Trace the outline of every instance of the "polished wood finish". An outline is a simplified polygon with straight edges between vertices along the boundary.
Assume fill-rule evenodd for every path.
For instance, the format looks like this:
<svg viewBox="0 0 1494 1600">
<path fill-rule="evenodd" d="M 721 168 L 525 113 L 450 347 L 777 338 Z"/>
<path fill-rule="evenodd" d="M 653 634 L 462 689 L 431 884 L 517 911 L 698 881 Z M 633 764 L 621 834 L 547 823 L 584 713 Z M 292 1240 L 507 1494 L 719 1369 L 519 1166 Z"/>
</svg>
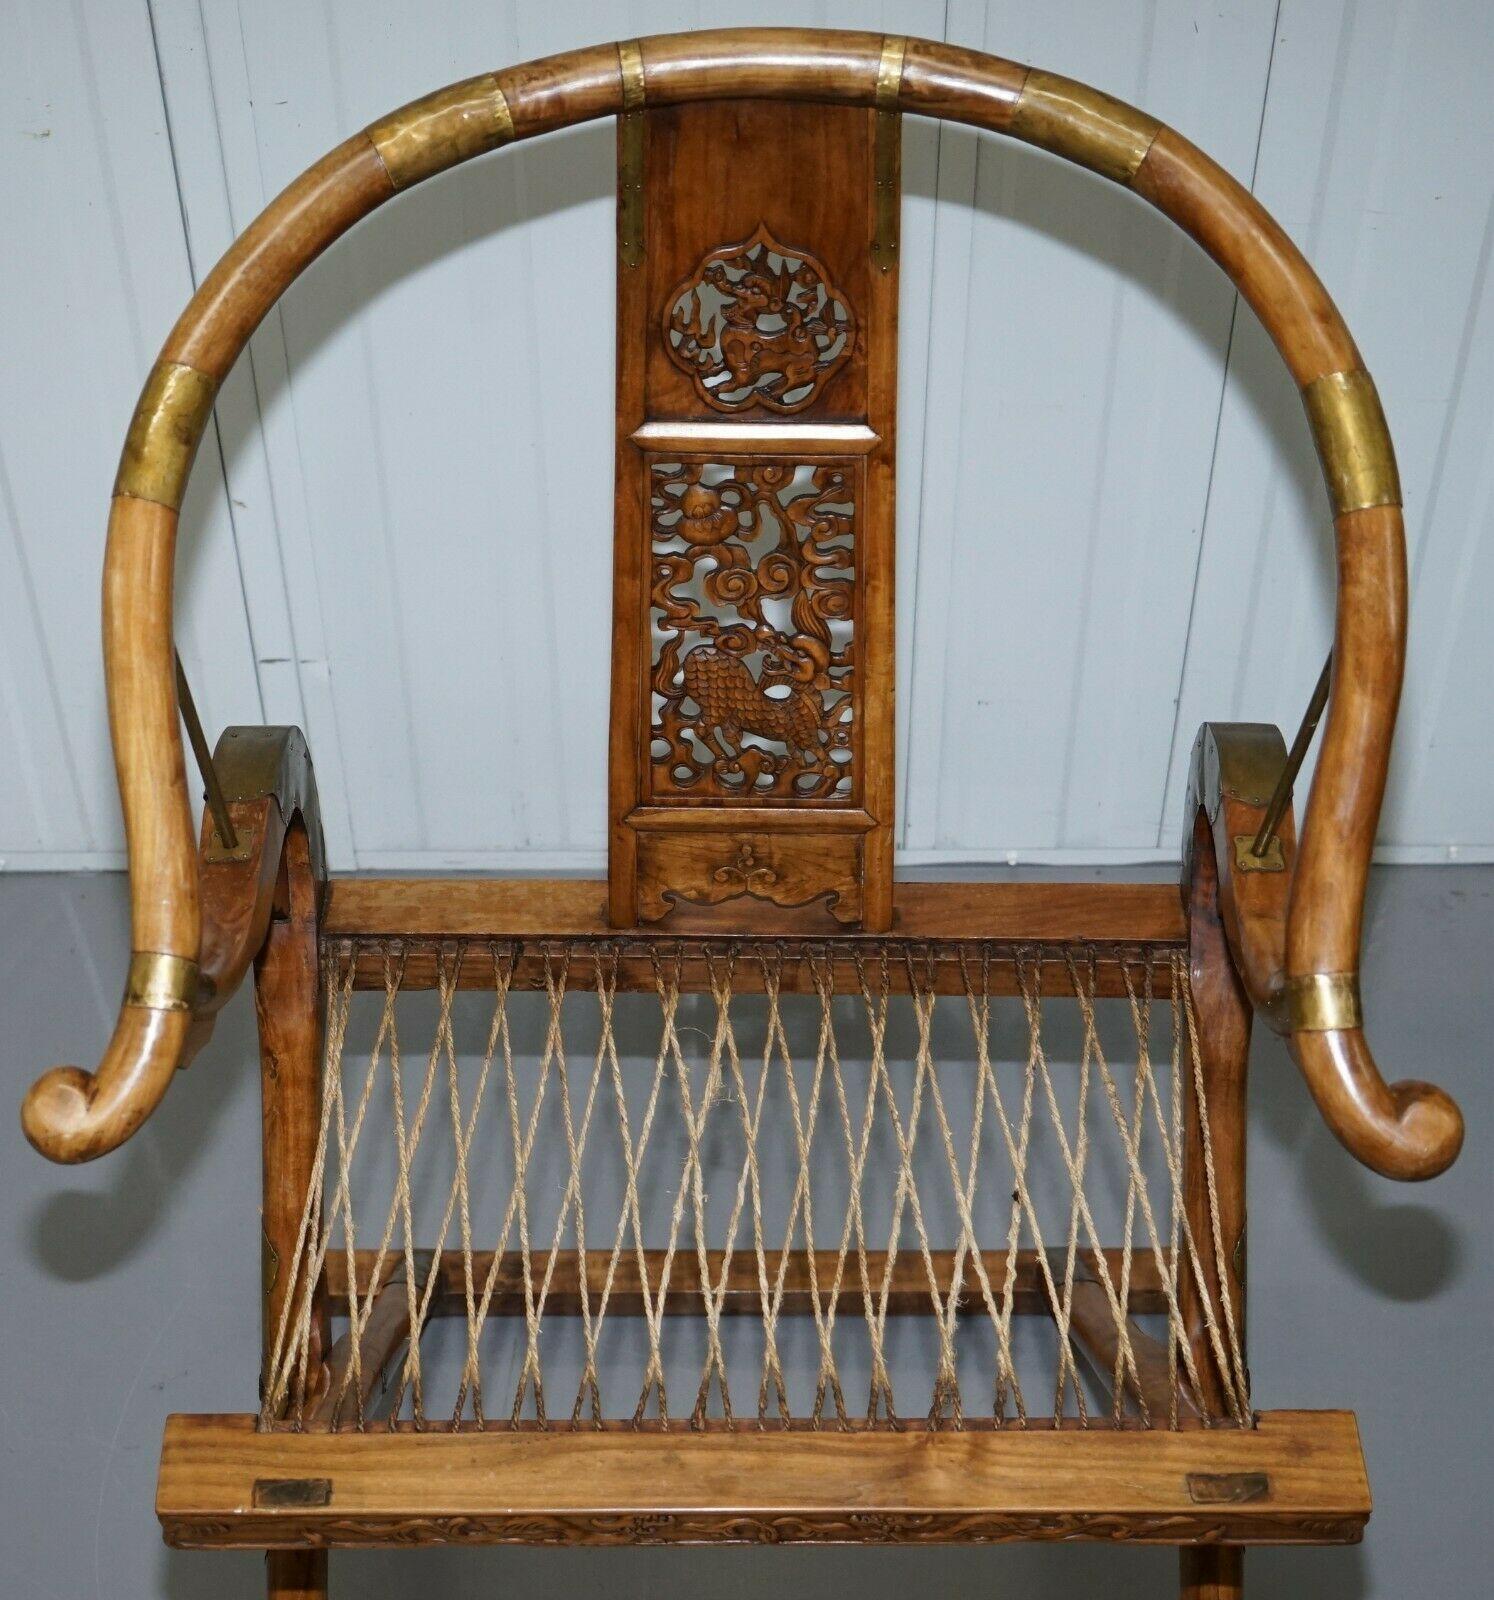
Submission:
<svg viewBox="0 0 1494 1600">
<path fill-rule="evenodd" d="M 199 918 L 196 977 L 188 1008 L 147 1004 L 127 993 L 116 1035 L 94 1079 L 71 1068 L 57 1068 L 37 1082 L 23 1106 L 23 1128 L 34 1145 L 51 1159 L 77 1163 L 106 1153 L 128 1138 L 164 1095 L 177 1068 L 188 1065 L 211 1037 L 217 1014 L 236 991 L 268 932 L 287 827 L 301 819 L 318 884 L 325 876 L 321 823 L 309 754 L 298 729 L 228 728 L 213 757 L 239 840 L 234 852 L 221 850 L 211 820 L 205 816 L 193 886 Z"/>
<path fill-rule="evenodd" d="M 298 825 L 286 835 L 277 915 L 255 966 L 255 999 L 260 1041 L 262 1112 L 263 1351 L 266 1364 L 271 1358 L 289 1292 L 297 1298 L 305 1280 L 294 1268 L 302 1212 L 312 1177 L 321 1111 L 321 1022 L 318 917 L 320 886 L 312 870 L 307 831 Z M 319 1292 L 313 1315 L 312 1356 L 306 1394 L 296 1397 L 299 1404 L 314 1402 L 326 1385 L 322 1362 L 330 1343 L 327 1298 Z"/>
<path fill-rule="evenodd" d="M 1282 1004 L 1287 910 L 1297 848 L 1294 813 L 1288 804 L 1275 831 L 1280 855 L 1279 870 L 1241 865 L 1236 843 L 1242 836 L 1254 839 L 1288 754 L 1280 730 L 1269 724 L 1213 723 L 1202 726 L 1194 745 L 1185 813 L 1188 831 L 1184 843 L 1186 879 L 1198 838 L 1193 822 L 1201 815 L 1205 819 L 1218 883 L 1219 912 L 1227 935 L 1230 956 L 1256 1011 L 1279 1033 L 1287 1026 Z"/>
<path fill-rule="evenodd" d="M 519 989 L 544 987 L 547 964 L 567 959 L 567 984 L 574 989 L 594 986 L 598 961 L 615 962 L 620 990 L 655 990 L 654 954 L 684 955 L 676 973 L 683 992 L 709 991 L 712 979 L 705 957 L 739 945 L 732 981 L 736 992 L 762 991 L 762 961 L 743 941 L 756 934 L 773 942 L 765 953 L 779 969 L 784 993 L 815 993 L 817 968 L 829 971 L 836 992 L 860 993 L 859 958 L 870 981 L 880 983 L 885 952 L 887 982 L 896 991 L 908 988 L 908 960 L 942 952 L 931 976 L 937 993 L 964 994 L 963 952 L 972 983 L 982 982 L 981 944 L 995 945 L 988 975 L 992 994 L 1020 994 L 1015 959 L 1031 964 L 1043 994 L 1072 994 L 1068 953 L 1094 954 L 1096 994 L 1122 997 L 1126 992 L 1123 963 L 1135 971 L 1150 960 L 1157 994 L 1171 992 L 1165 951 L 1186 941 L 1186 928 L 1176 889 L 1167 885 L 1023 883 L 899 884 L 890 937 L 837 929 L 833 946 L 811 933 L 809 944 L 778 939 L 773 924 L 755 928 L 746 901 L 738 901 L 733 936 L 711 940 L 688 927 L 680 933 L 612 930 L 607 920 L 606 884 L 584 880 L 344 880 L 330 885 L 324 932 L 340 958 L 355 957 L 357 988 L 383 988 L 386 951 L 397 955 L 402 988 L 435 987 L 445 943 L 472 940 L 459 962 L 459 986 L 489 988 L 495 983 L 494 956 L 477 943 L 498 942 L 500 959 L 516 959 L 512 982 Z"/>
<path fill-rule="evenodd" d="M 267 1551 L 266 1560 L 268 1600 L 326 1600 L 328 1589 L 328 1553 L 324 1550 L 304 1550 L 282 1551 Z"/>
<path fill-rule="evenodd" d="M 651 922 L 672 930 L 836 931 L 841 925 L 884 930 L 891 920 L 893 771 L 892 604 L 897 273 L 872 262 L 880 179 L 897 197 L 897 165 L 877 173 L 875 112 L 756 98 L 653 107 L 645 53 L 641 102 L 619 126 L 618 376 L 616 537 L 609 833 L 610 919 L 621 928 Z M 695 833 L 653 826 L 664 809 L 709 821 Z M 772 624 L 763 606 L 767 598 L 793 610 L 788 632 Z M 850 428 L 865 434 L 854 454 L 829 454 Z M 869 819 L 865 830 L 835 831 L 840 811 Z M 753 827 L 733 828 L 720 812 L 751 808 Z M 658 440 L 690 430 L 687 452 Z M 700 573 L 715 611 L 699 606 Z M 769 740 L 773 756 L 742 737 Z"/>
<path fill-rule="evenodd" d="M 923 111 L 1022 138 L 1105 171 L 1179 223 L 1221 265 L 1255 309 L 1301 388 L 1338 375 L 1361 390 L 1363 363 L 1331 299 L 1295 247 L 1247 190 L 1176 133 L 1093 91 L 937 41 L 907 41 L 894 97 L 879 88 L 887 43 L 880 34 L 767 28 L 645 39 L 636 48 L 648 107 L 761 97 Z M 1364 893 L 1403 667 L 1405 546 L 1399 507 L 1384 503 L 1338 516 L 1339 587 L 1334 686 L 1288 914 L 1288 978 L 1356 972 Z M 134 950 L 195 958 L 200 927 L 174 690 L 169 620 L 176 517 L 169 507 L 121 495 L 115 502 L 104 599 L 111 719 L 131 856 Z M 219 382 L 274 299 L 321 250 L 396 190 L 373 136 L 363 132 L 337 148 L 271 203 L 206 279 L 168 338 L 160 358 Z M 1356 1156 L 1397 1177 L 1429 1177 L 1455 1158 L 1463 1133 L 1455 1105 L 1426 1084 L 1384 1084 L 1361 1030 L 1297 1031 L 1292 1043 L 1324 1114 Z M 126 1007 L 97 1075 L 57 1068 L 36 1086 L 25 1115 L 32 1140 L 61 1159 L 80 1159 L 119 1142 L 147 1115 L 180 1057 L 186 1036 L 167 1014 Z M 519 139 L 624 108 L 623 58 L 616 46 L 601 46 L 494 73 L 491 81 Z M 405 109 L 399 128 L 421 147 L 400 169 L 421 177 L 484 146 L 485 138 L 451 138 L 449 89 Z M 1372 458 L 1392 468 L 1394 455 L 1378 415 L 1364 406 L 1314 415 L 1325 462 Z M 159 397 L 148 387 L 141 406 L 145 437 Z M 1343 417 L 1354 437 L 1335 438 Z"/>
<path fill-rule="evenodd" d="M 1145 1307 L 1138 1304 L 1136 1269 L 1140 1256 L 1133 1264 L 1127 1335 L 1135 1363 L 1135 1374 L 1121 1359 L 1121 1346 L 1108 1294 L 1097 1278 L 1080 1275 L 1074 1280 L 1069 1330 L 1104 1385 L 1113 1389 L 1118 1365 L 1125 1393 L 1145 1407 L 1146 1420 L 1154 1427 L 1167 1426 L 1172 1412 L 1173 1382 L 1166 1347 L 1138 1325 L 1133 1316 Z M 1159 1287 L 1143 1298 L 1146 1305 L 1154 1301 L 1156 1310 L 1165 1312 L 1166 1303 Z M 1186 1397 L 1179 1397 L 1180 1418 L 1192 1415 L 1194 1409 Z M 1117 1283 L 1119 1251 L 1106 1253 L 1116 1258 L 1109 1264 L 1113 1283 Z M 1041 1309 L 1048 1310 L 1045 1297 Z"/>
<path fill-rule="evenodd" d="M 1188 932 L 1175 887 L 1169 884 L 1073 883 L 903 883 L 897 884 L 893 933 L 908 940 L 1006 940 L 1014 943 L 1083 942 L 1144 945 L 1184 943 Z M 329 884 L 323 931 L 330 938 L 373 937 L 541 939 L 592 938 L 612 933 L 606 914 L 606 884 L 596 879 L 401 879 L 339 878 Z"/>
<path fill-rule="evenodd" d="M 357 1344 L 357 1372 L 354 1376 L 354 1332 L 350 1326 L 329 1352 L 326 1363 L 326 1383 L 321 1395 L 304 1420 L 307 1427 L 334 1427 L 341 1423 L 357 1426 L 396 1353 L 408 1342 L 411 1324 L 403 1261 L 385 1274 Z M 333 1308 L 347 1314 L 345 1281 L 342 1307 L 338 1306 L 329 1290 L 327 1297 Z"/>
<path fill-rule="evenodd" d="M 1190 925 L 1189 977 L 1197 1034 L 1197 1053 L 1190 1037 L 1185 1063 L 1182 1160 L 1185 1214 L 1200 1268 L 1195 1274 L 1192 1255 L 1185 1251 L 1180 1267 L 1179 1305 L 1201 1387 L 1206 1416 L 1230 1416 L 1230 1390 L 1216 1345 L 1207 1328 L 1204 1299 L 1212 1296 L 1216 1331 L 1227 1364 L 1231 1354 L 1226 1315 L 1231 1312 L 1242 1353 L 1245 1339 L 1247 1087 L 1252 1014 L 1249 996 L 1231 958 L 1221 909 L 1220 876 L 1206 813 L 1192 813 L 1193 834 L 1185 885 Z M 1216 1550 L 1183 1563 L 1181 1591 L 1234 1597 L 1241 1593 L 1242 1563 L 1238 1550 Z M 1195 1074 L 1203 1080 L 1202 1102 L 1195 1086 Z M 1212 1175 L 1205 1163 L 1212 1156 Z"/>
<path fill-rule="evenodd" d="M 1383 1175 L 1404 1180 L 1427 1179 L 1446 1169 L 1461 1148 L 1464 1122 L 1455 1103 L 1437 1087 L 1413 1080 L 1384 1085 L 1362 1029 L 1347 1012 L 1348 1025 L 1329 1026 L 1319 1005 L 1315 1016 L 1304 1003 L 1320 991 L 1357 993 L 1358 915 L 1333 951 L 1335 959 L 1348 964 L 1328 972 L 1293 972 L 1290 952 L 1291 906 L 1298 900 L 1304 864 L 1289 809 L 1278 830 L 1283 869 L 1272 872 L 1241 867 L 1235 842 L 1258 831 L 1286 752 L 1278 729 L 1256 724 L 1205 724 L 1195 746 L 1187 814 L 1204 818 L 1219 879 L 1220 910 L 1234 964 L 1256 1009 L 1272 1028 L 1287 1035 L 1289 1046 L 1328 1125 L 1356 1157 Z M 1351 864 L 1318 854 L 1319 867 L 1336 881 L 1353 870 Z M 1343 956 L 1351 940 L 1354 956 Z"/>
<path fill-rule="evenodd" d="M 1180 1552 L 1180 1600 L 1240 1600 L 1243 1590 L 1244 1551 L 1239 1546 L 1201 1546 L 1184 1548 Z"/>
<path fill-rule="evenodd" d="M 297 730 L 227 730 L 217 760 L 241 839 L 248 839 L 249 859 L 241 865 L 218 862 L 204 868 L 204 887 L 218 885 L 218 893 L 204 895 L 204 948 L 222 945 L 232 972 L 251 951 L 255 956 L 255 1001 L 260 1043 L 262 1128 L 261 1274 L 262 1278 L 262 1386 L 266 1381 L 291 1282 L 302 1208 L 311 1181 L 320 1114 L 321 1040 L 319 917 L 325 879 L 320 818 L 309 756 Z M 325 1551 L 270 1552 L 266 1569 L 268 1600 L 327 1600 L 329 1562 Z M 331 1340 L 328 1302 L 323 1290 L 314 1305 L 307 1390 L 297 1399 L 314 1401 L 327 1382 L 322 1358 Z M 274 918 L 262 926 L 260 908 L 268 884 Z M 233 879 L 251 874 L 260 893 L 250 895 Z M 204 819 L 204 854 L 214 836 L 210 819 Z"/>
<path fill-rule="evenodd" d="M 584 1258 L 588 1303 L 595 1312 L 611 1270 L 608 1315 L 644 1315 L 645 1300 L 635 1251 L 624 1251 L 613 1268 L 610 1250 L 589 1250 Z M 817 1296 L 822 1309 L 829 1308 L 838 1252 L 816 1250 L 812 1268 L 803 1250 L 792 1250 L 783 1269 L 782 1315 L 810 1314 Z M 718 1249 L 706 1252 L 713 1290 L 721 1294 L 721 1315 L 761 1316 L 762 1294 L 755 1251 L 739 1247 L 733 1254 L 724 1291 L 720 1289 L 723 1254 Z M 581 1314 L 580 1265 L 573 1250 L 558 1255 L 552 1270 L 547 1252 L 535 1251 L 529 1274 L 535 1296 L 549 1275 L 546 1315 L 571 1316 Z M 904 1250 L 895 1257 L 887 1290 L 888 1315 L 928 1315 L 931 1305 L 927 1270 L 920 1252 Z M 693 1253 L 681 1251 L 674 1255 L 663 1315 L 697 1316 L 702 1313 L 699 1260 Z M 466 1315 L 464 1259 L 459 1249 L 441 1253 L 431 1304 L 431 1316 Z M 1134 1314 L 1160 1314 L 1166 1306 L 1156 1259 L 1149 1251 L 1137 1251 L 1133 1260 L 1128 1309 Z M 1015 1311 L 1020 1314 L 1050 1312 L 1051 1304 L 1035 1250 L 1019 1250 L 1013 1283 Z M 490 1315 L 523 1315 L 523 1260 L 520 1252 L 506 1252 L 494 1278 Z M 373 1276 L 377 1253 L 363 1249 L 355 1257 L 360 1296 L 375 1288 L 381 1295 L 403 1270 L 403 1263 L 386 1259 L 376 1286 Z M 334 1314 L 345 1314 L 348 1296 L 348 1268 L 345 1253 L 333 1251 L 325 1264 L 326 1289 Z M 850 1259 L 834 1304 L 839 1312 L 859 1313 L 865 1305 L 857 1261 Z M 984 1298 L 972 1266 L 967 1264 L 957 1305 L 961 1313 L 984 1311 Z M 879 1306 L 887 1273 L 886 1251 L 866 1252 L 871 1295 Z M 666 1251 L 645 1250 L 644 1265 L 653 1301 L 657 1303 Z M 998 1289 L 1005 1281 L 1007 1251 L 997 1248 L 981 1251 L 989 1280 Z M 954 1252 L 930 1251 L 936 1280 L 946 1294 L 953 1277 Z M 492 1270 L 492 1252 L 473 1251 L 473 1281 L 485 1285 Z M 776 1295 L 782 1252 L 768 1249 L 765 1257 L 770 1295 Z M 432 1265 L 430 1252 L 416 1252 L 417 1278 L 424 1293 Z M 1121 1251 L 1105 1251 L 1112 1282 L 1119 1281 Z M 1107 1300 L 1103 1320 L 1110 1322 Z"/>
<path fill-rule="evenodd" d="M 1088 1539 L 1160 1543 L 1351 1542 L 1359 1538 L 1370 1504 L 1353 1416 L 1333 1411 L 1263 1414 L 1258 1427 L 1138 1431 L 1099 1429 L 824 1431 L 578 1431 L 258 1432 L 248 1417 L 173 1416 L 167 1422 L 156 1506 L 168 1543 L 182 1547 L 430 1543 L 911 1542 Z M 315 1507 L 255 1507 L 254 1483 L 266 1479 L 329 1479 L 329 1504 Z M 1188 1480 L 1244 1473 L 1266 1474 L 1269 1492 L 1245 1504 L 1198 1502 Z"/>
<path fill-rule="evenodd" d="M 1186 1259 L 1182 1265 L 1180 1304 L 1202 1381 L 1208 1414 L 1228 1415 L 1226 1390 L 1212 1345 L 1206 1335 L 1200 1295 L 1221 1284 L 1229 1299 L 1242 1347 L 1244 1338 L 1247 1088 L 1252 1007 L 1229 953 L 1219 902 L 1219 877 L 1203 819 L 1197 823 L 1188 886 L 1190 921 L 1189 968 L 1200 1055 L 1195 1064 L 1190 1047 L 1184 1087 L 1183 1150 L 1184 1207 L 1202 1270 L 1202 1287 Z M 1215 1242 L 1205 1157 L 1211 1150 L 1222 1259 Z M 1208 1126 L 1193 1081 L 1194 1066 L 1201 1068 Z M 1216 1304 L 1217 1320 L 1224 1330 L 1224 1308 Z"/>
</svg>

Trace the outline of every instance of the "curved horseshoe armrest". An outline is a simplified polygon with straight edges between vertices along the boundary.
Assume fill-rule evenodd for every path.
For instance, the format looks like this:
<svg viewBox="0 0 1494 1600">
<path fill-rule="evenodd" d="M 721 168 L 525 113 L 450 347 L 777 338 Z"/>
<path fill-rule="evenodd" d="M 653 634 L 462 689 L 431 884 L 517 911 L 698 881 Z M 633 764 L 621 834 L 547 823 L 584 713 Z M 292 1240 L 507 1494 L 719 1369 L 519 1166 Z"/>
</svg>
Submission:
<svg viewBox="0 0 1494 1600">
<path fill-rule="evenodd" d="M 1360 1161 L 1382 1175 L 1404 1181 L 1436 1177 L 1456 1159 L 1464 1138 L 1463 1118 L 1455 1102 L 1437 1086 L 1414 1080 L 1385 1084 L 1363 1031 L 1357 971 L 1287 977 L 1288 928 L 1297 872 L 1296 829 L 1289 807 L 1270 850 L 1259 859 L 1250 851 L 1287 754 L 1279 729 L 1268 724 L 1204 724 L 1194 746 L 1187 816 L 1206 820 L 1218 868 L 1221 912 L 1232 957 L 1250 999 L 1267 1024 L 1284 1036 L 1322 1115 L 1337 1138 Z"/>
<path fill-rule="evenodd" d="M 817 101 L 944 118 L 1015 138 L 1086 167 L 1146 201 L 1177 224 L 1219 265 L 1261 320 L 1301 392 L 1323 467 L 1334 518 L 1338 574 L 1333 678 L 1321 753 L 1284 912 L 1284 971 L 1290 983 L 1357 971 L 1363 903 L 1403 671 L 1406 630 L 1406 550 L 1394 453 L 1374 383 L 1331 297 L 1296 247 L 1250 192 L 1186 139 L 1147 114 L 1073 80 L 947 43 L 872 33 L 775 28 L 686 33 L 591 47 L 489 73 L 443 88 L 367 126 L 310 167 L 255 219 L 203 281 L 167 338 L 135 409 L 114 486 L 104 584 L 104 639 L 111 726 L 131 863 L 133 948 L 196 960 L 202 928 L 173 676 L 172 581 L 179 505 L 219 386 L 263 316 L 309 263 L 371 211 L 437 173 L 505 145 L 582 122 L 644 108 L 742 96 Z M 1379 1091 L 1367 1054 L 1344 1040 L 1307 1039 L 1298 1052 L 1323 1108 L 1348 1143 L 1397 1176 L 1425 1176 L 1456 1154 L 1456 1131 L 1443 1103 L 1417 1087 Z M 98 1079 L 51 1078 L 27 1114 L 44 1147 L 58 1118 L 74 1130 L 53 1147 L 95 1155 L 129 1132 L 131 1108 L 162 1092 L 179 1021 L 126 1017 Z M 1351 1137 L 1353 1119 L 1381 1129 L 1379 1139 Z"/>
<path fill-rule="evenodd" d="M 204 819 L 199 861 L 200 950 L 198 960 L 158 952 L 134 955 L 115 1031 L 94 1074 L 73 1066 L 56 1066 L 38 1078 L 23 1102 L 21 1126 L 37 1151 L 59 1163 L 76 1164 L 106 1154 L 130 1138 L 157 1108 L 178 1068 L 186 1066 L 210 1037 L 217 1014 L 236 990 L 265 939 L 274 911 L 286 830 L 297 824 L 307 831 L 311 869 L 319 885 L 325 881 L 323 844 L 313 771 L 304 736 L 296 728 L 254 727 L 226 729 L 213 757 L 239 840 L 231 853 L 219 844 L 210 818 Z"/>
</svg>

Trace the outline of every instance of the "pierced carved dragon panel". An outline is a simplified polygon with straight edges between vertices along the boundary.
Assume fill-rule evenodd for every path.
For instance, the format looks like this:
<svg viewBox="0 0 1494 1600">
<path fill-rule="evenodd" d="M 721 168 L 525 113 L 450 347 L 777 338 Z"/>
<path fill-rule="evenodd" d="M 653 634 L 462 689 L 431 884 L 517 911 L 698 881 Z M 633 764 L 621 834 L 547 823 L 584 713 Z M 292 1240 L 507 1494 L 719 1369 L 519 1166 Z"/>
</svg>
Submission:
<svg viewBox="0 0 1494 1600">
<path fill-rule="evenodd" d="M 852 802 L 857 785 L 853 733 L 856 584 L 856 467 L 843 462 L 650 462 L 651 799 L 717 798 L 752 803 Z"/>
<path fill-rule="evenodd" d="M 699 395 L 715 409 L 735 413 L 758 405 L 785 414 L 807 407 L 852 352 L 856 318 L 845 296 L 830 283 L 825 267 L 807 251 L 785 247 L 761 225 L 749 240 L 710 251 L 665 302 L 663 331 L 665 347 L 674 363 L 691 376 Z"/>
</svg>

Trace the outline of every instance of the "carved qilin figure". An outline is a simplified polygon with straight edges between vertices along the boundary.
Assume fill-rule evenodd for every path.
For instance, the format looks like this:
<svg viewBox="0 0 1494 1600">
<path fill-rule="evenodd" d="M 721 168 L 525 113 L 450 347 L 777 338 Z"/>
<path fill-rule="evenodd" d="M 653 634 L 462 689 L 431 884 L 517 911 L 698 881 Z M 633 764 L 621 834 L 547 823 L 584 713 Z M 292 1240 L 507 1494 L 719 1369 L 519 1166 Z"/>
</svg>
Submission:
<svg viewBox="0 0 1494 1600">
<path fill-rule="evenodd" d="M 853 789 L 854 490 L 849 466 L 775 463 L 656 464 L 652 471 L 654 694 L 652 788 L 654 800 L 702 794 L 753 801 L 849 799 Z"/>
<path fill-rule="evenodd" d="M 698 393 L 716 410 L 736 411 L 759 405 L 782 413 L 807 407 L 850 354 L 855 334 L 855 318 L 847 301 L 830 282 L 823 266 L 809 253 L 780 245 L 763 226 L 748 241 L 712 251 L 666 301 L 664 324 L 665 347 L 676 364 L 693 377 Z"/>
</svg>

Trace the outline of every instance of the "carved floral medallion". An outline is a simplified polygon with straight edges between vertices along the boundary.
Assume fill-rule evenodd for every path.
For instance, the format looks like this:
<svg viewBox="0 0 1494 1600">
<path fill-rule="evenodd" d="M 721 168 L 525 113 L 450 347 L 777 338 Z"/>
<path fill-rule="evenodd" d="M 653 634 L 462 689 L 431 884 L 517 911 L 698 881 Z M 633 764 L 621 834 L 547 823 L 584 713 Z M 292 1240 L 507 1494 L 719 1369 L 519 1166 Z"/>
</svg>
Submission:
<svg viewBox="0 0 1494 1600">
<path fill-rule="evenodd" d="M 783 414 L 807 407 L 849 356 L 855 339 L 855 316 L 845 296 L 830 283 L 825 267 L 809 252 L 785 247 L 761 225 L 750 240 L 712 250 L 667 300 L 663 320 L 664 345 L 674 363 L 692 377 L 698 394 L 715 409 L 735 413 L 758 405 Z"/>
</svg>

